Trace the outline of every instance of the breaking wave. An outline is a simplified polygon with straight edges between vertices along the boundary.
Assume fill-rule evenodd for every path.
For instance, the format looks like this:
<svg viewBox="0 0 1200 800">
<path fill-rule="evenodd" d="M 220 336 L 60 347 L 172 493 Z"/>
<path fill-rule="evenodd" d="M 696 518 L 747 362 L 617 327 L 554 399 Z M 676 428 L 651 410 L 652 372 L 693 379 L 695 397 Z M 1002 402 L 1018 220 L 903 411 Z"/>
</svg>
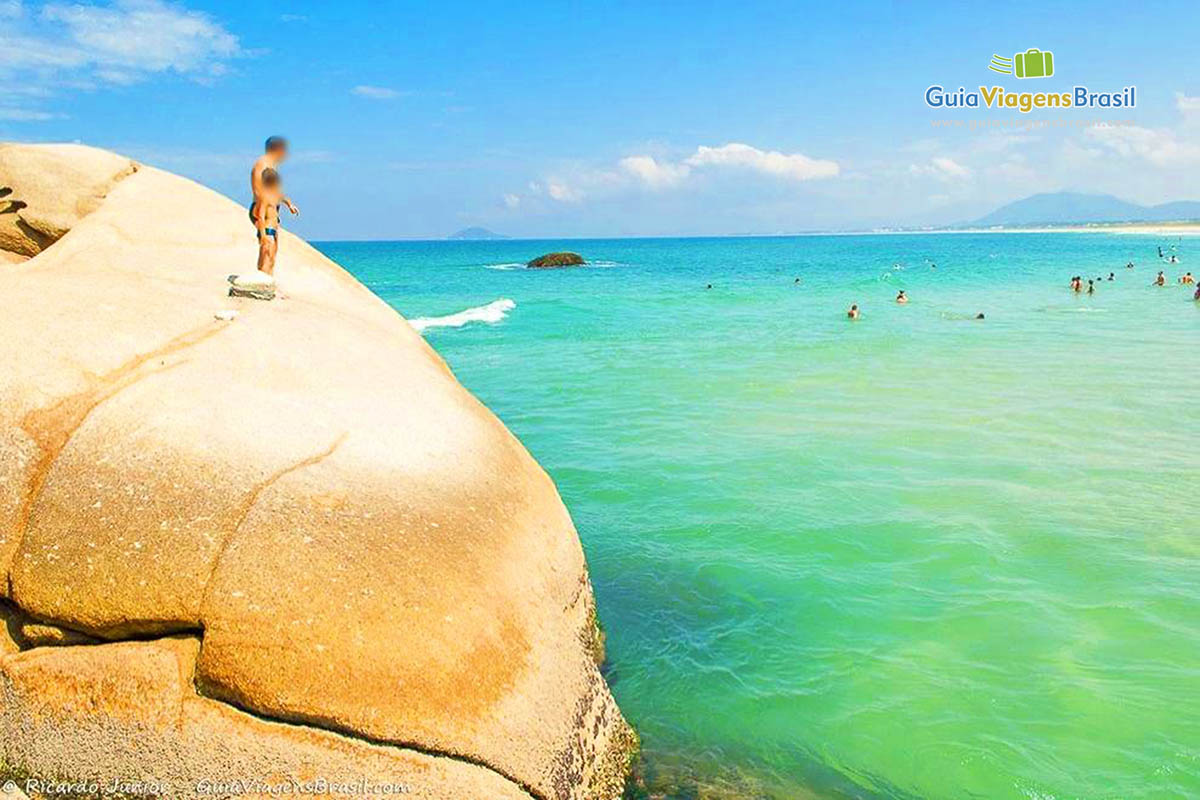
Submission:
<svg viewBox="0 0 1200 800">
<path fill-rule="evenodd" d="M 516 305 L 513 300 L 506 298 L 501 298 L 485 305 L 470 308 L 448 315 L 436 317 L 425 317 L 409 320 L 411 326 L 419 332 L 423 332 L 431 328 L 447 327 L 458 328 L 473 322 L 492 324 L 502 321 Z"/>
</svg>

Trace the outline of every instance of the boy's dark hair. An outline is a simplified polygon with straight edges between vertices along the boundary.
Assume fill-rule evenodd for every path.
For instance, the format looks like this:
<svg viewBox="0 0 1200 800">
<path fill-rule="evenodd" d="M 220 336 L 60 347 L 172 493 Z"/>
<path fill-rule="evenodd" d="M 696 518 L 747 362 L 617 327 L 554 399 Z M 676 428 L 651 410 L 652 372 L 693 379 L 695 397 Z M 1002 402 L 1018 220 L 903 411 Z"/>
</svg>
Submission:
<svg viewBox="0 0 1200 800">
<path fill-rule="evenodd" d="M 281 136 L 274 136 L 274 135 L 267 138 L 265 142 L 265 152 L 272 152 L 288 148 L 287 147 L 287 140 Z"/>
<path fill-rule="evenodd" d="M 268 187 L 277 185 L 280 181 L 279 173 L 273 169 L 268 168 L 263 170 L 262 175 L 262 181 L 263 185 Z"/>
</svg>

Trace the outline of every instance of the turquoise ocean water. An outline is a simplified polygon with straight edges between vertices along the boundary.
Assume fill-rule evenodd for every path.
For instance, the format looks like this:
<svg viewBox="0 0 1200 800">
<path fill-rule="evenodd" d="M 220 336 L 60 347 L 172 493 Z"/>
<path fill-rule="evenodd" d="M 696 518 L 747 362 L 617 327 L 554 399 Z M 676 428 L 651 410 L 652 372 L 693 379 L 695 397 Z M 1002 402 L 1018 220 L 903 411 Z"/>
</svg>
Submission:
<svg viewBox="0 0 1200 800">
<path fill-rule="evenodd" d="M 1200 241 L 1102 234 L 968 235 L 964 234 L 730 239 L 364 243 L 327 243 L 319 246 L 412 321 L 469 387 L 519 436 L 555 479 L 580 531 L 608 638 L 608 676 L 621 707 L 643 737 L 645 792 L 662 797 L 1122 799 L 1196 798 L 1200 791 L 1200 310 L 1187 288 L 1150 286 L 1156 270 L 1200 272 Z M 520 262 L 566 246 L 599 264 L 582 270 L 528 271 Z M 1107 277 L 1090 298 L 1069 292 L 1070 276 Z M 1178 246 L 1179 265 L 1161 264 L 1156 246 Z M 843 318 L 852 301 L 864 310 L 857 324 Z M 899 287 L 912 297 L 908 307 L 892 302 Z"/>
</svg>

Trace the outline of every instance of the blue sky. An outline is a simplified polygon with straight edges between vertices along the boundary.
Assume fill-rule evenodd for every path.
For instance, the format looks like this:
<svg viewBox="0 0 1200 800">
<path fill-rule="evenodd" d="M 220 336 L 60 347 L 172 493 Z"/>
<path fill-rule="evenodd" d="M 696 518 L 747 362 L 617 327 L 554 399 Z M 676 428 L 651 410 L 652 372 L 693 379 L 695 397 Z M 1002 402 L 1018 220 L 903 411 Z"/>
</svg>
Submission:
<svg viewBox="0 0 1200 800">
<path fill-rule="evenodd" d="M 288 135 L 297 152 L 284 177 L 303 214 L 293 227 L 311 238 L 436 238 L 472 224 L 519 236 L 703 235 L 942 223 L 973 218 L 1004 202 L 1039 191 L 1105 191 L 1143 203 L 1200 197 L 1200 51 L 1191 39 L 1200 27 L 1200 4 L 1193 2 L 992 3 L 971 9 L 940 3 L 385 3 L 48 2 L 0 0 L 0 140 L 83 141 L 185 174 L 245 202 L 248 166 L 270 132 Z M 926 108 L 922 94 L 932 82 L 951 88 L 998 84 L 1015 91 L 1139 87 L 1136 110 L 1067 114 L 1133 123 L 1109 128 L 967 130 L 933 128 L 934 119 L 1018 120 L 1018 112 L 944 112 Z M 1043 81 L 1021 81 L 986 70 L 991 54 L 1010 55 L 1030 47 L 1054 50 L 1057 75 Z"/>
</svg>

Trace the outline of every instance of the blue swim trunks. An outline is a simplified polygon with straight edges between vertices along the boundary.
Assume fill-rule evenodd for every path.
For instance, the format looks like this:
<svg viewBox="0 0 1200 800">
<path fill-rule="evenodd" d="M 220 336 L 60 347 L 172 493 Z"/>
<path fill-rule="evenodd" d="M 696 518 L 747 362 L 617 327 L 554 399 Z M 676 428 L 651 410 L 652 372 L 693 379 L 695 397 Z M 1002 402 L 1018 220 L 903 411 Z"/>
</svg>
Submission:
<svg viewBox="0 0 1200 800">
<path fill-rule="evenodd" d="M 249 217 L 251 222 L 256 224 L 256 214 L 255 203 L 251 202 L 249 206 Z M 278 239 L 277 228 L 265 228 L 265 234 Z M 256 237 L 261 238 L 262 233 L 258 233 Z"/>
</svg>

